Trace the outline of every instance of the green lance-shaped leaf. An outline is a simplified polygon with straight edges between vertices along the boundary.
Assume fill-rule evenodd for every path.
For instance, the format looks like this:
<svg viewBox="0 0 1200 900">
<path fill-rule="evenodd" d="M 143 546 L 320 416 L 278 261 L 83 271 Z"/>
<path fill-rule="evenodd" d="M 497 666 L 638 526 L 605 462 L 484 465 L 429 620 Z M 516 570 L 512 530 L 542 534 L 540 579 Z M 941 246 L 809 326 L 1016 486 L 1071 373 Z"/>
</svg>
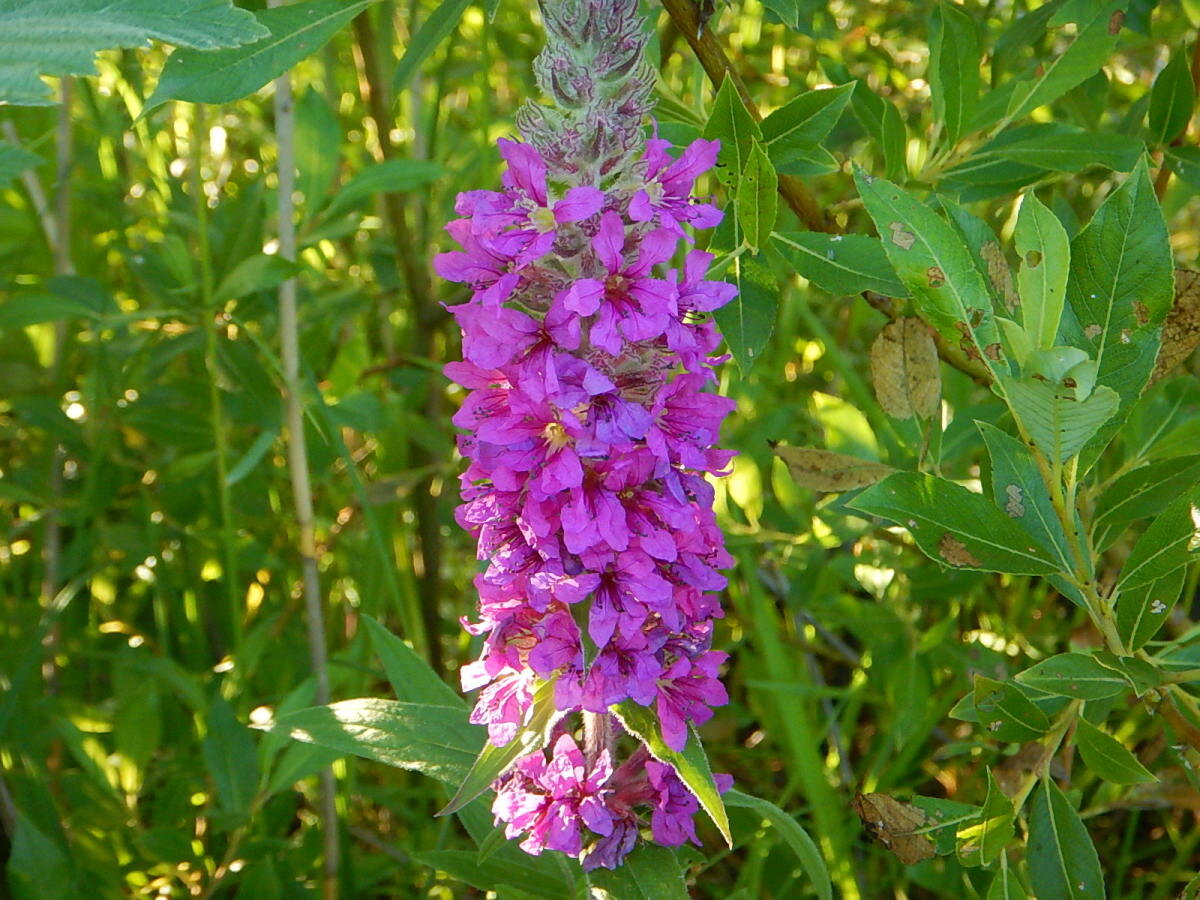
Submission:
<svg viewBox="0 0 1200 900">
<path fill-rule="evenodd" d="M 714 316 L 729 349 L 743 374 L 748 373 L 763 351 L 774 328 L 779 298 L 778 286 L 771 270 L 760 262 L 739 255 L 732 263 L 732 274 L 726 278 L 738 286 L 738 296 L 729 303 L 715 311 Z"/>
<path fill-rule="evenodd" d="M 397 699 L 412 702 L 434 702 L 439 705 L 465 708 L 466 704 L 462 696 L 442 680 L 426 662 L 402 640 L 371 616 L 363 615 L 372 646 L 380 660 Z"/>
<path fill-rule="evenodd" d="M 397 94 L 403 90 L 424 61 L 453 31 L 472 0 L 443 0 L 421 25 L 408 43 L 393 75 L 392 90 Z"/>
<path fill-rule="evenodd" d="M 923 551 L 932 559 L 951 567 L 1022 574 L 1048 574 L 1058 571 L 1059 566 L 1051 552 L 1039 546 L 990 500 L 955 483 L 932 475 L 906 472 L 895 474 L 868 488 L 847 504 L 850 508 L 887 519 L 907 528 Z"/>
<path fill-rule="evenodd" d="M 703 138 L 720 140 L 716 172 L 718 178 L 726 187 L 735 186 L 740 175 L 744 170 L 756 141 L 761 141 L 763 136 L 760 127 L 748 110 L 730 78 L 726 76 L 714 100 L 712 110 L 703 132 Z"/>
<path fill-rule="evenodd" d="M 1094 531 L 1097 550 L 1104 550 L 1121 535 L 1127 525 L 1140 519 L 1157 515 L 1171 502 L 1200 484 L 1200 453 L 1157 461 L 1127 473 L 1113 482 L 1096 502 Z"/>
<path fill-rule="evenodd" d="M 1118 741 L 1081 717 L 1076 724 L 1075 743 L 1088 769 L 1098 776 L 1113 783 L 1124 785 L 1157 781 L 1156 777 L 1143 766 L 1131 752 Z"/>
<path fill-rule="evenodd" d="M 837 296 L 852 295 L 868 290 L 892 297 L 906 297 L 908 292 L 895 273 L 880 240 L 864 235 L 834 235 L 817 232 L 777 232 L 772 235 L 774 245 L 797 273 L 822 289 Z"/>
<path fill-rule="evenodd" d="M 1111 193 L 1071 244 L 1071 268 L 1067 289 L 1067 304 L 1060 327 L 1060 340 L 1083 350 L 1097 362 L 1097 381 L 1120 394 L 1120 409 L 1091 442 L 1087 456 L 1089 464 L 1117 430 L 1131 406 L 1143 390 L 1154 367 L 1159 348 L 1161 326 L 1173 302 L 1173 265 L 1168 234 L 1144 160 L 1117 190 Z"/>
<path fill-rule="evenodd" d="M 1020 441 L 989 424 L 977 420 L 976 424 L 987 448 L 991 464 L 991 481 L 994 501 L 1010 518 L 1035 539 L 1040 546 L 1052 552 L 1063 570 L 1071 569 L 1069 546 L 1036 462 L 1030 450 Z"/>
<path fill-rule="evenodd" d="M 372 164 L 364 168 L 340 188 L 320 214 L 321 220 L 328 220 L 346 212 L 364 200 L 379 192 L 399 192 L 410 191 L 428 184 L 445 174 L 445 169 L 436 162 L 417 159 L 394 159 Z"/>
<path fill-rule="evenodd" d="M 485 791 L 521 758 L 541 750 L 549 743 L 553 727 L 566 715 L 557 709 L 554 700 L 554 680 L 540 683 L 534 692 L 532 704 L 527 721 L 510 742 L 501 747 L 486 743 L 451 800 L 437 815 L 445 815 L 456 812 Z"/>
<path fill-rule="evenodd" d="M 1076 390 L 1057 383 L 1031 378 L 1017 379 L 1002 377 L 1001 381 L 1005 396 L 1015 416 L 1020 420 L 1029 436 L 1040 451 L 1053 461 L 1062 462 L 1077 454 L 1116 413 L 1121 399 L 1114 390 L 1104 386 L 1097 387 L 1083 400 L 1078 399 Z"/>
<path fill-rule="evenodd" d="M 1002 857 L 1000 868 L 989 887 L 985 900 L 1028 900 L 1028 894 L 1018 879 L 1014 870 L 1010 868 Z"/>
<path fill-rule="evenodd" d="M 728 807 L 751 809 L 772 825 L 796 855 L 820 900 L 832 900 L 832 889 L 827 867 L 816 844 L 808 833 L 792 816 L 769 801 L 731 789 L 723 796 Z"/>
<path fill-rule="evenodd" d="M 248 96 L 321 47 L 344 25 L 377 0 L 358 0 L 349 4 L 338 0 L 310 0 L 306 2 L 263 10 L 258 15 L 259 21 L 270 33 L 253 43 L 233 48 L 207 51 L 178 50 L 171 55 L 156 86 L 143 111 L 143 115 L 170 100 L 210 103 L 224 103 Z"/>
<path fill-rule="evenodd" d="M 737 185 L 736 206 L 738 217 L 746 244 L 755 252 L 766 243 L 774 227 L 778 210 L 778 178 L 770 160 L 760 144 L 756 142 L 752 146 L 745 168 L 742 172 Z"/>
<path fill-rule="evenodd" d="M 466 710 L 461 706 L 445 706 L 391 701 L 374 698 L 363 698 L 338 702 L 326 706 L 310 707 L 282 715 L 261 727 L 271 732 L 400 768 L 416 771 L 456 787 L 467 775 L 484 739 L 483 729 L 468 723 Z"/>
<path fill-rule="evenodd" d="M 1035 793 L 1029 823 L 1027 861 L 1034 894 L 1040 900 L 1104 900 L 1105 894 L 1103 876 L 1096 850 L 1081 818 L 1064 794 L 1048 777 Z"/>
<path fill-rule="evenodd" d="M 959 861 L 965 866 L 988 866 L 996 860 L 1014 836 L 1014 810 L 1012 802 L 999 787 L 989 768 L 986 799 L 977 819 L 960 828 L 957 834 L 957 853 Z"/>
<path fill-rule="evenodd" d="M 236 8 L 230 0 L 119 0 L 1 0 L 0 13 L 0 104 L 45 105 L 52 103 L 52 92 L 38 75 L 84 75 L 94 73 L 93 57 L 100 50 L 147 46 L 151 40 L 203 50 L 239 46 L 264 37 L 266 30 L 249 11 Z"/>
<path fill-rule="evenodd" d="M 215 784 L 218 801 L 223 809 L 238 816 L 248 816 L 258 782 L 258 764 L 254 741 L 248 728 L 236 718 L 230 705 L 223 698 L 217 698 L 210 709 L 207 721 L 207 733 L 201 748 L 206 766 Z"/>
<path fill-rule="evenodd" d="M 1051 725 L 1045 713 L 1030 700 L 1021 690 L 1011 683 L 998 681 L 977 675 L 973 689 L 974 706 L 981 724 L 997 741 L 1022 742 L 1033 740 L 1046 733 Z"/>
<path fill-rule="evenodd" d="M 1013 121 L 1058 98 L 1094 74 L 1104 63 L 1115 46 L 1124 16 L 1123 9 L 1128 0 L 1109 0 L 1099 3 L 1077 3 L 1062 7 L 1051 21 L 1051 25 L 1063 25 L 1070 21 L 1076 22 L 1076 37 L 1061 55 L 1047 62 L 1040 62 L 1030 75 L 1015 82 L 1007 106 L 1005 121 Z"/>
<path fill-rule="evenodd" d="M 1008 261 L 995 233 L 983 220 L 943 195 L 939 195 L 936 199 L 948 222 L 957 232 L 971 252 L 976 266 L 990 290 L 994 309 L 998 312 L 1014 312 L 1019 303 Z"/>
<path fill-rule="evenodd" d="M 953 146 L 965 132 L 973 117 L 981 85 L 979 70 L 980 56 L 979 43 L 975 20 L 956 5 L 943 2 L 935 6 L 930 16 L 928 81 L 929 81 L 935 122 L 942 123 L 944 141 L 947 146 Z"/>
<path fill-rule="evenodd" d="M 975 154 L 975 159 L 999 160 L 1041 169 L 1070 173 L 1079 172 L 1094 166 L 1101 166 L 1121 172 L 1130 172 L 1146 150 L 1144 142 L 1132 136 L 1109 133 L 1090 132 L 1057 123 L 1047 127 L 1028 126 L 1019 130 L 1025 136 L 1018 139 L 1007 133 Z"/>
<path fill-rule="evenodd" d="M 1027 687 L 1050 694 L 1083 700 L 1097 700 L 1122 694 L 1132 690 L 1128 680 L 1115 670 L 1102 664 L 1090 655 L 1077 652 L 1069 652 L 1050 657 L 1016 675 L 1016 680 Z"/>
<path fill-rule="evenodd" d="M 1196 97 L 1195 87 L 1191 73 L 1187 53 L 1176 52 L 1155 79 L 1151 91 L 1148 121 L 1152 139 L 1159 144 L 1167 144 L 1183 133 L 1192 118 Z"/>
<path fill-rule="evenodd" d="M 482 892 L 493 892 L 495 896 L 519 898 L 531 897 L 558 900 L 570 895 L 569 883 L 560 878 L 554 878 L 536 866 L 524 865 L 522 860 L 512 857 L 479 859 L 477 853 L 467 850 L 432 850 L 412 854 L 415 860 L 433 870 L 445 873 L 455 880 L 471 886 Z M 540 861 L 539 858 L 525 856 L 525 860 Z M 511 893 L 505 887 L 514 889 Z"/>
<path fill-rule="evenodd" d="M 968 358 L 980 361 L 991 371 L 1000 354 L 999 334 L 991 308 L 990 292 L 969 247 L 950 224 L 891 182 L 870 176 L 857 167 L 855 175 L 859 191 L 882 239 L 884 247 L 896 273 L 911 293 L 916 310 L 953 346 L 959 347 Z"/>
<path fill-rule="evenodd" d="M 626 730 L 643 743 L 654 758 L 671 766 L 711 819 L 727 843 L 732 847 L 732 837 L 724 804 L 714 781 L 707 757 L 698 735 L 693 729 L 682 752 L 673 751 L 663 741 L 657 716 L 652 710 L 627 700 L 610 708 Z"/>
<path fill-rule="evenodd" d="M 686 885 L 683 871 L 674 852 L 667 848 L 647 843 L 643 843 L 615 870 L 597 869 L 587 874 L 588 881 L 597 900 L 688 900 L 690 895 Z"/>
<path fill-rule="evenodd" d="M 1054 213 L 1040 201 L 1032 191 L 1023 196 L 1014 234 L 1016 249 L 1021 261 L 1018 276 L 1018 289 L 1021 302 L 1022 321 L 1035 349 L 1054 347 L 1066 297 L 1066 288 L 1070 264 L 1070 242 L 1065 229 Z"/>
<path fill-rule="evenodd" d="M 1117 630 L 1128 651 L 1133 652 L 1143 647 L 1158 631 L 1178 602 L 1186 580 L 1187 566 L 1182 566 L 1156 579 L 1124 588 L 1118 597 L 1116 614 Z"/>
<path fill-rule="evenodd" d="M 1159 579 L 1192 562 L 1200 551 L 1200 491 L 1193 489 L 1171 503 L 1150 525 L 1135 544 L 1122 569 L 1117 588 L 1119 592 Z"/>
<path fill-rule="evenodd" d="M 761 124 L 761 132 L 771 159 L 778 164 L 786 162 L 793 156 L 815 148 L 827 137 L 839 120 L 855 88 L 855 81 L 829 89 L 805 91 L 766 117 Z"/>
</svg>

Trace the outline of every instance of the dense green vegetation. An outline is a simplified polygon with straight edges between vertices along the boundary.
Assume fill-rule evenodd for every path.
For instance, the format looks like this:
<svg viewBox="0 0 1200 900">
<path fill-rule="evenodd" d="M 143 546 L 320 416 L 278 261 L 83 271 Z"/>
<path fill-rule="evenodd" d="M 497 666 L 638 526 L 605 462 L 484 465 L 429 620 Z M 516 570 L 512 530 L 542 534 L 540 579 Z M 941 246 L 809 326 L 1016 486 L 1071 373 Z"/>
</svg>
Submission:
<svg viewBox="0 0 1200 900">
<path fill-rule="evenodd" d="M 703 849 L 647 850 L 631 871 L 682 870 L 694 897 L 1105 897 L 1145 900 L 1197 895 L 1200 864 L 1200 607 L 1200 367 L 1200 291 L 1193 272 L 1200 252 L 1200 154 L 1193 129 L 1200 5 L 1193 0 L 974 0 L 936 5 L 882 0 L 734 0 L 718 4 L 698 38 L 691 2 L 645 3 L 659 83 L 659 132 L 677 143 L 720 136 L 723 168 L 705 187 L 730 211 L 709 245 L 743 297 L 718 315 L 732 354 L 718 387 L 737 402 L 723 442 L 740 453 L 715 502 L 735 560 L 715 647 L 728 652 L 729 703 L 701 732 L 713 770 L 735 776 L 729 849 L 711 820 L 700 823 Z M 129 2 L 131 27 L 79 18 L 91 0 L 65 0 L 59 25 L 79 22 L 59 59 L 40 51 L 37 3 L 0 1 L 1 75 L 0 212 L 0 849 L 13 898 L 152 896 L 559 897 L 586 890 L 578 866 L 489 839 L 486 810 L 437 818 L 454 786 L 425 776 L 445 761 L 404 746 L 386 766 L 260 728 L 310 705 L 365 696 L 456 707 L 457 671 L 479 652 L 457 622 L 475 608 L 473 540 L 453 522 L 460 467 L 450 417 L 463 395 L 440 372 L 459 352 L 449 305 L 468 295 L 431 272 L 457 193 L 497 183 L 496 138 L 512 135 L 542 39 L 535 10 L 524 2 L 304 2 L 272 11 L 245 1 L 163 25 L 150 2 Z M 280 122 L 295 137 L 295 263 L 279 223 Z M 304 559 L 315 559 L 328 686 L 313 674 Z M 293 372 L 277 292 L 298 290 L 298 372 Z M 301 401 L 308 460 L 290 459 L 285 390 Z M 995 298 L 987 316 L 945 314 L 944 289 Z M 312 478 L 313 531 L 293 500 L 298 465 Z M 289 66 L 295 113 L 280 112 L 268 81 Z M 335 840 L 341 865 L 323 883 L 324 833 Z M 830 873 L 824 883 L 796 823 L 812 836 Z M 323 810 L 320 772 L 331 765 L 335 808 Z M 483 741 L 462 724 L 467 754 Z"/>
</svg>

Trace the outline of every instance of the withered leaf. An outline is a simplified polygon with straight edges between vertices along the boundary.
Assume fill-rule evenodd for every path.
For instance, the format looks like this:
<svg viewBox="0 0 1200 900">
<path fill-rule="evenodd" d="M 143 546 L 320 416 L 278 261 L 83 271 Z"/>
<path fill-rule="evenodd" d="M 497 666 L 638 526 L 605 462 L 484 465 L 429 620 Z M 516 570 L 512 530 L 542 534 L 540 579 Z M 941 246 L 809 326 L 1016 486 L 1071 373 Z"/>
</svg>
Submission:
<svg viewBox="0 0 1200 900">
<path fill-rule="evenodd" d="M 940 369 L 936 345 L 926 325 L 919 318 L 907 317 L 890 323 L 882 330 L 872 345 L 870 357 L 871 376 L 880 405 L 890 415 L 899 419 L 907 419 L 914 415 L 927 420 L 937 414 L 941 392 Z"/>
<path fill-rule="evenodd" d="M 898 801 L 886 794 L 880 793 L 856 794 L 853 803 L 853 809 L 876 839 L 888 849 L 905 865 L 912 865 L 931 858 L 935 855 L 935 844 L 926 834 L 915 833 L 927 825 L 927 818 L 924 812 L 912 805 Z"/>
<path fill-rule="evenodd" d="M 1151 384 L 1166 376 L 1173 369 L 1187 359 L 1200 343 L 1200 272 L 1186 269 L 1175 269 L 1175 295 L 1174 304 L 1163 324 L 1161 346 L 1155 368 L 1150 380 Z"/>
<path fill-rule="evenodd" d="M 1002 249 L 997 241 L 991 240 L 983 244 L 980 249 L 980 254 L 986 266 L 989 280 L 997 294 L 1002 298 L 1005 305 L 1010 312 L 1014 311 L 1020 304 L 1019 297 L 1015 288 L 1010 267 Z"/>
<path fill-rule="evenodd" d="M 817 448 L 778 446 L 773 450 L 787 465 L 795 481 L 802 486 L 820 491 L 833 492 L 845 491 L 874 484 L 894 472 L 894 468 L 885 464 Z"/>
</svg>

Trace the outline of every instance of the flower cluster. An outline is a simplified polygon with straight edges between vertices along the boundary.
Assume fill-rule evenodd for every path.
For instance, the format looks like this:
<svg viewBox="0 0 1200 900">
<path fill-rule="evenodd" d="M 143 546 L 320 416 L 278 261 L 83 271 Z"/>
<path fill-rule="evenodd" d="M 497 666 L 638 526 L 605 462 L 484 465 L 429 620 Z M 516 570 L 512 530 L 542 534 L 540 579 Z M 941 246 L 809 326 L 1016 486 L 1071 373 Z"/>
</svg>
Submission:
<svg viewBox="0 0 1200 900">
<path fill-rule="evenodd" d="M 528 141 L 499 141 L 506 168 L 500 189 L 460 193 L 448 231 L 463 249 L 439 255 L 434 266 L 443 278 L 470 286 L 471 299 L 450 309 L 462 331 L 463 361 L 449 364 L 445 373 L 468 392 L 454 419 L 465 459 L 458 522 L 475 536 L 486 567 L 477 577 L 479 619 L 463 626 L 483 639 L 482 655 L 461 671 L 464 690 L 480 690 L 470 721 L 487 727 L 491 744 L 504 747 L 529 725 L 535 710 L 552 721 L 549 757 L 541 750 L 522 759 L 496 783 L 495 815 L 530 854 L 550 849 L 578 856 L 586 868 L 619 865 L 647 823 L 655 840 L 671 846 L 695 839 L 696 800 L 673 769 L 639 746 L 621 763 L 618 758 L 623 729 L 611 709 L 621 703 L 654 708 L 665 745 L 681 752 L 689 739 L 689 726 L 703 724 L 727 698 L 717 673 L 726 655 L 710 648 L 724 569 L 732 565 L 713 515 L 710 476 L 726 472 L 732 453 L 714 447 L 732 403 L 711 390 L 720 336 L 708 313 L 733 299 L 734 286 L 705 278 L 712 255 L 692 248 L 688 229 L 714 227 L 722 214 L 693 196 L 695 181 L 716 163 L 717 142 L 698 139 L 675 157 L 667 140 L 643 138 L 649 92 L 636 0 L 564 0 L 544 9 L 550 39 L 537 67 L 538 80 L 556 100 L 556 108 L 527 107 L 520 118 Z M 582 719 L 582 747 L 574 737 Z"/>
</svg>

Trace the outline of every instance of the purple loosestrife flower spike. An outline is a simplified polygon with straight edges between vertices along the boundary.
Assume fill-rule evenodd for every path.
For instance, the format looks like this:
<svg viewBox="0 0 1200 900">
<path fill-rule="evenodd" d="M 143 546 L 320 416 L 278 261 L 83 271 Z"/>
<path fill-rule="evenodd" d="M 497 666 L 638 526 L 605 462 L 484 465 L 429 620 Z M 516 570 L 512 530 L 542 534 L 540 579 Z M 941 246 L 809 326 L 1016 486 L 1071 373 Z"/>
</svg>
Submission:
<svg viewBox="0 0 1200 900">
<path fill-rule="evenodd" d="M 726 568 L 732 564 L 713 514 L 711 477 L 724 474 L 733 454 L 715 447 L 732 402 L 711 391 L 720 337 L 708 314 L 734 298 L 733 286 L 705 278 L 712 255 L 690 248 L 689 229 L 714 227 L 722 214 L 694 194 L 695 181 L 716 163 L 717 142 L 697 140 L 674 156 L 668 141 L 645 137 L 654 73 L 642 58 L 646 37 L 635 0 L 559 0 L 541 3 L 549 41 L 536 63 L 537 79 L 554 104 L 523 106 L 517 120 L 525 141 L 500 140 L 499 151 L 507 165 L 500 189 L 463 192 L 447 230 L 462 248 L 439 256 L 434 266 L 444 279 L 469 285 L 472 299 L 450 309 L 462 331 L 463 361 L 449 364 L 445 373 L 468 393 L 452 421 L 463 430 L 457 445 L 467 461 L 456 520 L 476 537 L 479 560 L 477 620 L 463 626 L 483 640 L 480 658 L 461 669 L 463 690 L 479 691 L 470 721 L 486 726 L 491 744 L 506 746 L 528 725 L 537 702 L 553 702 L 558 717 L 547 749 L 524 756 L 497 781 L 493 814 L 528 853 L 557 850 L 579 858 L 586 868 L 618 866 L 646 830 L 659 843 L 672 846 L 696 840 L 694 816 L 700 805 L 672 767 L 657 760 L 621 728 L 610 708 L 629 702 L 653 709 L 663 741 L 677 752 L 727 698 L 718 676 L 726 655 L 710 648 Z M 537 701 L 546 682 L 553 682 L 552 701 Z"/>
</svg>

